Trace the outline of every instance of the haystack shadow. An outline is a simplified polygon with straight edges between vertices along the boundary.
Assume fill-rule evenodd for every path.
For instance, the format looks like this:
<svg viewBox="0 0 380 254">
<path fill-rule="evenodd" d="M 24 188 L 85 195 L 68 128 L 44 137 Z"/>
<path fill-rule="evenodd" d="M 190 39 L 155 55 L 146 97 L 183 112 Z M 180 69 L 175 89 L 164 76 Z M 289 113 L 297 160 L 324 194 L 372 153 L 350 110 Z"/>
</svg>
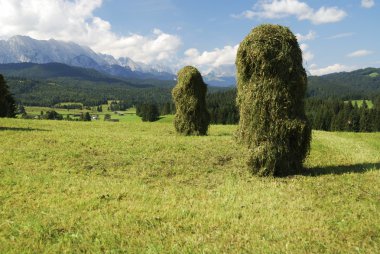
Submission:
<svg viewBox="0 0 380 254">
<path fill-rule="evenodd" d="M 339 175 L 349 173 L 364 173 L 371 170 L 380 170 L 380 162 L 376 162 L 378 163 L 364 163 L 349 165 L 333 165 L 321 167 L 315 167 L 305 168 L 301 174 L 301 175 L 315 177 L 315 176 L 328 175 Z"/>
<path fill-rule="evenodd" d="M 52 131 L 50 130 L 43 129 L 33 128 L 27 128 L 11 127 L 0 127 L 0 131 L 8 131 L 6 130 L 15 131 Z"/>
</svg>

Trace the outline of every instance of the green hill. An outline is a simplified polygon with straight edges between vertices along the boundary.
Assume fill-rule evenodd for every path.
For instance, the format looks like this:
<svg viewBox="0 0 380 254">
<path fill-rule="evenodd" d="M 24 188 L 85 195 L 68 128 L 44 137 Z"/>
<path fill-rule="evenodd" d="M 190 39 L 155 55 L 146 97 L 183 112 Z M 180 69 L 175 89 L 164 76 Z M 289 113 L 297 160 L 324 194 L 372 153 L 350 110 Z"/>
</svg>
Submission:
<svg viewBox="0 0 380 254">
<path fill-rule="evenodd" d="M 311 97 L 338 97 L 344 99 L 360 99 L 369 98 L 375 93 L 380 93 L 380 68 L 367 68 L 348 72 L 335 73 L 322 76 L 312 76 L 308 77 L 308 95 Z"/>
<path fill-rule="evenodd" d="M 93 69 L 89 69 L 78 67 L 70 66 L 65 64 L 59 63 L 35 64 L 37 63 L 15 63 L 13 64 L 0 64 L 0 71 L 4 76 L 38 80 L 45 79 L 51 79 L 66 78 L 70 79 L 97 82 L 120 83 L 124 83 L 128 86 L 134 86 L 119 78 L 115 78 L 105 74 L 99 72 Z"/>
<path fill-rule="evenodd" d="M 127 82 L 111 83 L 99 81 L 80 80 L 69 78 L 61 78 L 41 80 L 37 80 L 18 78 L 5 78 L 8 84 L 17 101 L 29 106 L 51 106 L 63 102 L 78 102 L 86 105 L 93 106 L 105 103 L 106 100 L 127 100 L 133 102 L 149 101 L 161 103 L 169 101 L 171 97 L 170 92 L 171 88 L 161 87 L 156 87 L 152 85 L 131 85 Z"/>
<path fill-rule="evenodd" d="M 91 105 L 95 105 L 107 99 L 117 99 L 121 100 L 167 102 L 171 100 L 171 88 L 176 84 L 175 80 L 167 81 L 151 79 L 147 80 L 129 79 L 111 76 L 91 69 L 80 68 L 57 63 L 43 64 L 21 63 L 23 64 L 0 64 L 0 73 L 4 75 L 9 85 L 12 92 L 18 101 L 28 105 L 48 106 L 63 102 L 81 102 Z M 351 72 L 336 73 L 322 76 L 308 76 L 308 89 L 307 93 L 308 97 L 323 98 L 334 97 L 344 100 L 373 99 L 373 96 L 380 94 L 380 69 L 372 68 L 368 68 Z M 226 88 L 209 87 L 209 92 L 221 91 L 225 91 Z"/>
<path fill-rule="evenodd" d="M 174 81 L 125 79 L 104 74 L 95 70 L 70 66 L 58 63 L 41 64 L 27 63 L 19 64 L 0 64 L 0 73 L 4 75 L 9 86 L 17 101 L 27 105 L 46 106 L 50 106 L 62 102 L 80 102 L 86 105 L 98 105 L 102 103 L 107 99 L 115 99 L 128 100 L 133 102 L 148 101 L 165 102 L 171 100 L 170 89 L 174 85 Z"/>
<path fill-rule="evenodd" d="M 138 122 L 113 123 L 104 121 L 82 122 L 0 119 L 0 253 L 66 253 L 81 252 L 98 253 L 102 252 L 125 253 L 366 253 L 378 253 L 380 244 L 380 133 L 343 133 L 313 132 L 311 153 L 306 161 L 304 174 L 285 178 L 257 178 L 250 175 L 245 164 L 247 151 L 233 140 L 233 136 L 236 126 L 211 126 L 209 136 L 203 137 L 186 137 L 176 135 L 171 122 L 146 123 Z"/>
</svg>

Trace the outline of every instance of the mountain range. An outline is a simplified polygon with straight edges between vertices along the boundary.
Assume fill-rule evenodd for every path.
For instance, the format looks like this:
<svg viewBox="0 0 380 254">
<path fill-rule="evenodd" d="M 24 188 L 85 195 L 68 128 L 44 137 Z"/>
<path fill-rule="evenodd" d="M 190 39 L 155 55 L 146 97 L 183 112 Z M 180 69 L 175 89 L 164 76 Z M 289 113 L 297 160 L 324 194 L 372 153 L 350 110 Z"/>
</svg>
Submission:
<svg viewBox="0 0 380 254">
<path fill-rule="evenodd" d="M 75 43 L 59 41 L 53 39 L 47 40 L 36 40 L 27 36 L 14 36 L 6 40 L 0 40 L 0 64 L 17 63 L 34 63 L 43 64 L 56 62 L 72 66 L 95 69 L 95 70 L 115 76 L 128 78 L 147 79 L 174 80 L 175 76 L 170 69 L 162 66 L 154 65 L 147 65 L 143 63 L 136 62 L 127 57 L 123 57 L 117 59 L 110 55 L 100 54 L 96 53 L 88 47 L 79 45 Z"/>
<path fill-rule="evenodd" d="M 81 46 L 75 43 L 59 41 L 53 39 L 47 40 L 36 40 L 26 36 L 14 36 L 7 40 L 0 40 L 0 73 L 16 77 L 25 77 L 31 79 L 40 79 L 65 77 L 70 79 L 122 83 L 126 81 L 130 84 L 139 84 L 145 87 L 151 83 L 155 86 L 172 86 L 175 82 L 175 75 L 172 70 L 163 66 L 155 66 L 137 62 L 127 57 L 117 58 L 110 55 L 100 54 L 85 46 Z M 368 68 L 349 72 L 335 73 L 322 76 L 308 76 L 308 96 L 335 96 L 360 97 L 369 91 L 380 91 L 380 69 Z M 235 86 L 235 65 L 222 65 L 208 72 L 204 77 L 205 82 L 212 86 L 224 87 Z"/>
<path fill-rule="evenodd" d="M 56 63 L 60 63 L 72 66 L 94 69 L 100 72 L 114 76 L 132 79 L 147 79 L 170 80 L 175 80 L 176 76 L 173 70 L 165 66 L 159 65 L 149 65 L 139 62 L 127 57 L 121 57 L 117 59 L 110 55 L 96 53 L 88 47 L 79 45 L 75 43 L 60 41 L 52 39 L 48 40 L 37 40 L 30 37 L 17 35 L 12 37 L 7 40 L 0 40 L 0 64 L 21 63 L 35 63 L 39 64 Z M 235 82 L 235 69 L 234 65 L 225 65 L 216 68 L 204 75 L 204 79 L 206 83 L 212 86 L 218 86 L 223 87 L 234 86 Z"/>
</svg>

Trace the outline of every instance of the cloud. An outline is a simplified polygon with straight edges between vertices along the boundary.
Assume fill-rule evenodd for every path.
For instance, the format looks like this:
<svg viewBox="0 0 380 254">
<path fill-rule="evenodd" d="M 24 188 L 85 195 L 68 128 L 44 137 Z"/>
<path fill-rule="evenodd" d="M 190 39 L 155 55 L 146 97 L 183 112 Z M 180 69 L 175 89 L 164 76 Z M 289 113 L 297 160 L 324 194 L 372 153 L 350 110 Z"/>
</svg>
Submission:
<svg viewBox="0 0 380 254">
<path fill-rule="evenodd" d="M 314 54 L 310 51 L 308 50 L 309 46 L 308 45 L 303 43 L 304 44 L 300 44 L 300 47 L 302 51 L 303 56 L 303 60 L 304 62 L 308 62 L 312 60 L 314 58 Z"/>
<path fill-rule="evenodd" d="M 203 73 L 209 73 L 212 69 L 220 67 L 226 65 L 230 65 L 235 63 L 236 56 L 239 45 L 232 46 L 228 45 L 220 49 L 218 47 L 211 51 L 203 51 L 202 53 L 198 50 L 194 48 L 191 48 L 185 51 L 184 55 L 185 55 L 183 62 L 184 65 L 193 65 L 199 68 Z"/>
<path fill-rule="evenodd" d="M 112 30 L 111 24 L 107 21 L 95 16 L 94 11 L 102 5 L 102 0 L 77 0 L 73 1 L 69 0 L 22 0 L 16 1 L 0 0 L 0 4 L 2 11 L 2 15 L 0 15 L 0 22 L 1 26 L 0 33 L 0 38 L 8 38 L 14 35 L 27 35 L 37 39 L 48 39 L 53 38 L 58 40 L 71 41 L 91 47 L 94 51 L 102 53 L 110 54 L 116 57 L 127 56 L 136 61 L 147 63 L 152 63 L 160 61 L 171 61 L 176 54 L 182 42 L 178 36 L 166 33 L 156 29 L 149 35 L 132 34 L 124 35 L 117 35 Z"/>
<path fill-rule="evenodd" d="M 194 48 L 187 49 L 184 53 L 185 57 L 180 64 L 181 66 L 186 65 L 192 65 L 198 68 L 203 74 L 207 74 L 211 71 L 223 70 L 224 72 L 228 72 L 228 75 L 232 75 L 230 66 L 235 64 L 236 56 L 239 45 L 238 43 L 237 45 L 233 46 L 228 45 L 222 48 L 216 48 L 213 50 L 200 52 L 198 49 Z M 303 42 L 300 46 L 303 55 L 303 59 L 305 63 L 314 59 L 314 54 L 309 50 L 309 46 Z M 228 71 L 224 70 L 228 67 Z"/>
<path fill-rule="evenodd" d="M 297 39 L 299 42 L 313 40 L 316 38 L 316 32 L 312 31 L 308 31 L 310 32 L 308 34 L 304 35 L 297 33 L 296 34 Z"/>
<path fill-rule="evenodd" d="M 348 54 L 347 56 L 350 57 L 362 57 L 373 54 L 374 52 L 367 50 L 365 50 L 361 49 L 363 50 L 358 50 Z"/>
<path fill-rule="evenodd" d="M 314 59 L 314 55 L 309 49 L 309 48 L 308 44 L 304 43 L 300 43 L 300 48 L 302 52 L 304 64 L 306 64 L 313 59 Z M 305 35 L 304 35 L 297 33 L 296 35 L 297 39 L 299 42 L 306 41 L 314 40 L 316 37 L 316 33 L 313 31 L 309 31 L 309 33 Z"/>
<path fill-rule="evenodd" d="M 270 19 L 278 19 L 285 18 L 291 16 L 295 16 L 299 20 L 308 20 L 315 24 L 333 23 L 341 20 L 347 16 L 346 12 L 342 10 L 337 7 L 325 7 L 323 6 L 317 10 L 315 10 L 305 3 L 298 0 L 261 0 L 255 5 L 252 10 L 248 10 L 244 11 L 239 15 L 233 14 L 232 17 L 239 18 L 244 18 L 251 19 L 255 18 Z"/>
<path fill-rule="evenodd" d="M 365 8 L 371 8 L 375 5 L 375 1 L 373 0 L 361 0 L 361 6 Z"/>
<path fill-rule="evenodd" d="M 321 68 L 317 68 L 317 66 L 313 64 L 309 70 L 309 71 L 312 75 L 321 76 L 319 75 L 324 75 L 337 72 L 344 72 L 351 71 L 357 69 L 356 67 L 352 66 L 348 66 L 340 64 L 336 64 Z"/>
<path fill-rule="evenodd" d="M 337 34 L 327 38 L 328 39 L 338 39 L 343 38 L 350 37 L 354 35 L 355 34 L 351 32 L 349 33 L 343 33 Z"/>
</svg>

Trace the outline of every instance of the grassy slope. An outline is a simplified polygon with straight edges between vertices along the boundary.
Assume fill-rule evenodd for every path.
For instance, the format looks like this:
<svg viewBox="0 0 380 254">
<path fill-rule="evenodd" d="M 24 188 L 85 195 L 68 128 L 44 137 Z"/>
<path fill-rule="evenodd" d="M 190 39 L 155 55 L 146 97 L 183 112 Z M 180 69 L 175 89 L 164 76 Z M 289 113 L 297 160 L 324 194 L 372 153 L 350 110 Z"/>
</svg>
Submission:
<svg viewBox="0 0 380 254">
<path fill-rule="evenodd" d="M 277 253 L 378 253 L 380 248 L 380 133 L 366 134 L 313 132 L 312 153 L 307 160 L 308 173 L 302 176 L 274 179 L 263 179 L 250 176 L 245 166 L 245 150 L 233 141 L 234 126 L 212 126 L 208 137 L 182 137 L 175 134 L 171 123 L 165 121 L 154 123 L 127 122 L 113 123 L 101 121 L 92 122 L 45 121 L 14 119 L 0 119 L 0 253 L 124 252 L 133 253 L 218 253 L 222 252 Z"/>
</svg>

